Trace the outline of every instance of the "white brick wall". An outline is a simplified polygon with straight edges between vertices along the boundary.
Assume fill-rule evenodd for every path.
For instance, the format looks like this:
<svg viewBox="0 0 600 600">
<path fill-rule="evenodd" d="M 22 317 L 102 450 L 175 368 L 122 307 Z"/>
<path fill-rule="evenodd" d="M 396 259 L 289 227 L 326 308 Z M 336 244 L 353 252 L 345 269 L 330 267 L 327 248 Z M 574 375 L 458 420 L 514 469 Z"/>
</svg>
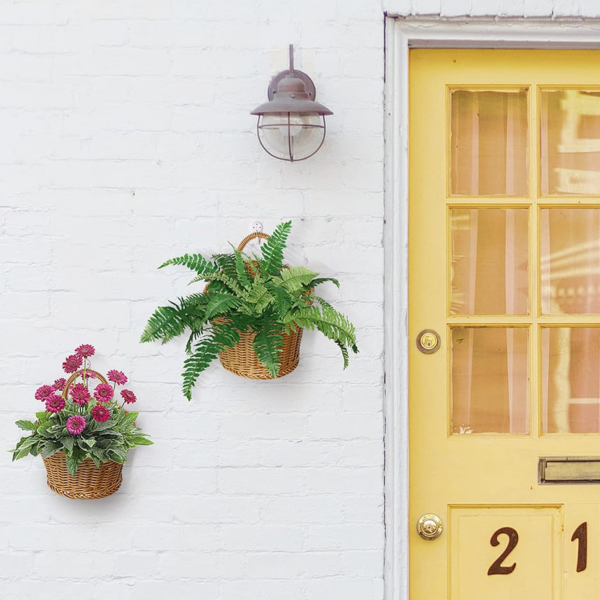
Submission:
<svg viewBox="0 0 600 600">
<path fill-rule="evenodd" d="M 214 600 L 380 600 L 383 595 L 382 243 L 383 189 L 383 11 L 379 0 L 279 2 L 275 0 L 244 0 L 229 5 L 211 0 L 4 1 L 0 2 L 0 377 L 0 448 L 10 449 L 20 435 L 13 421 L 30 415 L 39 405 L 32 395 L 38 385 L 57 378 L 63 357 L 80 343 L 93 343 L 102 357 L 94 366 L 125 370 L 139 398 L 140 424 L 153 435 L 155 446 L 131 452 L 120 493 L 102 501 L 72 502 L 48 490 L 41 458 L 11 463 L 8 452 L 0 464 L 0 598 L 7 599 Z M 252 220 L 262 220 L 268 232 L 283 219 L 293 219 L 292 255 L 326 274 L 340 276 L 342 290 L 327 285 L 322 294 L 336 302 L 357 324 L 362 352 L 343 373 L 336 347 L 308 332 L 299 369 L 279 382 L 256 383 L 237 378 L 215 365 L 200 381 L 191 404 L 180 393 L 183 344 L 139 345 L 138 338 L 155 305 L 187 290 L 188 275 L 182 269 L 155 270 L 162 261 L 179 253 L 224 251 L 247 234 Z M 334 110 L 326 145 L 315 159 L 292 165 L 272 160 L 258 145 L 251 109 L 264 101 L 270 76 L 286 67 L 287 43 L 296 43 L 296 63 L 315 79 L 320 99 Z"/>
<path fill-rule="evenodd" d="M 84 1 L 0 0 L 0 378 L 3 398 L 0 407 L 0 447 L 11 448 L 20 433 L 12 423 L 39 407 L 32 394 L 39 384 L 56 379 L 62 358 L 79 343 L 93 343 L 103 357 L 94 366 L 126 370 L 140 399 L 140 424 L 152 434 L 156 444 L 131 453 L 120 493 L 99 502 L 71 502 L 46 489 L 41 459 L 0 463 L 0 599 L 165 600 L 169 598 L 213 600 L 383 600 L 383 222 L 383 11 L 401 15 L 599 17 L 598 2 L 550 0 L 307 0 L 285 4 L 277 0 L 239 0 L 229 5 L 213 0 L 127 0 Z M 180 253 L 222 251 L 246 235 L 254 219 L 262 220 L 268 232 L 281 220 L 293 219 L 292 256 L 342 280 L 341 291 L 329 285 L 322 294 L 334 301 L 357 323 L 361 353 L 344 373 L 335 348 L 312 333 L 305 336 L 301 366 L 282 381 L 256 383 L 235 378 L 216 365 L 203 376 L 189 405 L 180 393 L 182 342 L 161 346 L 137 343 L 145 321 L 157 303 L 187 291 L 188 275 L 179 270 L 155 271 L 163 260 Z M 263 101 L 270 76 L 286 66 L 287 43 L 296 43 L 296 63 L 315 79 L 320 100 L 333 109 L 326 144 L 315 159 L 291 165 L 272 160 L 258 146 L 250 110 Z"/>
<path fill-rule="evenodd" d="M 587 19 L 600 18 L 600 3 L 596 0 L 383 0 L 384 9 L 393 15 L 404 16 L 430 16 L 453 17 L 469 16 L 476 17 L 524 18 L 578 18 Z"/>
</svg>

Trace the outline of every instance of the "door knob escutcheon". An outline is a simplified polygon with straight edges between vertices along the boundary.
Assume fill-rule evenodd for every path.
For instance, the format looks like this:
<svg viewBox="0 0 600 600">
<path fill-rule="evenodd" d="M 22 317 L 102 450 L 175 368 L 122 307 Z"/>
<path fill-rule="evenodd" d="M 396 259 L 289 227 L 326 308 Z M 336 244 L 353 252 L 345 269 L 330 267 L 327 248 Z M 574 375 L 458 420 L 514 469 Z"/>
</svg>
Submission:
<svg viewBox="0 0 600 600">
<path fill-rule="evenodd" d="M 417 531 L 420 537 L 428 541 L 432 541 L 440 537 L 443 532 L 443 525 L 441 520 L 436 514 L 425 514 L 420 517 L 417 523 Z"/>
</svg>

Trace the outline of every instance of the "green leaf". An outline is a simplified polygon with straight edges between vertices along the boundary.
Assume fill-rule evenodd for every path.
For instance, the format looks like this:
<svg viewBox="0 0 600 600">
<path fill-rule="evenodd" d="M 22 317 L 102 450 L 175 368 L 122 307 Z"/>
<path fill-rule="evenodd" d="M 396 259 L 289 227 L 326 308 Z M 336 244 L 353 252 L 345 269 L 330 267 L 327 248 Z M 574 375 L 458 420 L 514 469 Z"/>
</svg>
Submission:
<svg viewBox="0 0 600 600">
<path fill-rule="evenodd" d="M 256 314 L 260 315 L 264 310 L 274 299 L 267 288 L 262 284 L 258 283 L 253 285 L 248 295 L 248 301 L 253 304 Z"/>
<path fill-rule="evenodd" d="M 127 439 L 128 445 L 132 448 L 143 445 L 153 445 L 154 442 L 141 435 L 129 437 Z"/>
<path fill-rule="evenodd" d="M 84 452 L 76 448 L 74 448 L 72 455 L 66 455 L 66 464 L 68 472 L 73 476 L 75 476 L 81 463 L 89 456 Z"/>
<path fill-rule="evenodd" d="M 195 346 L 191 355 L 184 361 L 183 384 L 183 392 L 185 397 L 191 401 L 192 390 L 199 376 L 210 364 L 218 356 L 219 348 L 213 337 L 212 331 L 201 339 Z"/>
<path fill-rule="evenodd" d="M 316 278 L 312 281 L 310 283 L 310 287 L 316 287 L 321 284 L 327 282 L 331 282 L 339 288 L 340 284 L 338 280 L 334 278 L 329 277 L 326 277 L 322 278 Z"/>
<path fill-rule="evenodd" d="M 150 318 L 141 336 L 141 343 L 160 340 L 165 343 L 185 332 L 186 324 L 181 318 L 179 311 L 174 306 L 158 307 Z"/>
<path fill-rule="evenodd" d="M 92 426 L 93 424 L 92 431 L 97 432 L 102 432 L 110 429 L 114 427 L 116 422 L 112 419 L 104 422 L 99 422 L 93 421 Z"/>
<path fill-rule="evenodd" d="M 162 264 L 159 268 L 160 269 L 170 265 L 183 265 L 194 271 L 199 275 L 202 275 L 208 272 L 215 272 L 217 269 L 213 263 L 207 260 L 201 254 L 194 254 L 190 255 L 186 254 L 185 255 L 171 259 Z"/>
<path fill-rule="evenodd" d="M 69 435 L 69 436 L 61 438 L 61 441 L 63 445 L 69 452 L 73 450 L 74 444 L 74 438 Z"/>
<path fill-rule="evenodd" d="M 42 451 L 42 457 L 47 458 L 59 451 L 62 450 L 63 446 L 60 442 L 56 441 L 47 441 L 43 444 Z"/>
<path fill-rule="evenodd" d="M 230 294 L 220 293 L 211 293 L 209 302 L 208 302 L 205 315 L 207 320 L 217 315 L 224 313 L 237 306 L 239 303 L 238 299 L 234 296 Z"/>
<path fill-rule="evenodd" d="M 253 347 L 260 361 L 274 378 L 277 376 L 280 366 L 280 358 L 283 341 L 282 328 L 280 324 L 271 323 L 266 318 L 263 322 L 261 329 L 257 332 L 253 342 Z"/>
<path fill-rule="evenodd" d="M 236 273 L 238 281 L 245 287 L 249 287 L 251 283 L 251 280 L 246 270 L 246 266 L 241 252 L 232 246 L 234 252 Z"/>
<path fill-rule="evenodd" d="M 30 421 L 22 420 L 20 420 L 16 422 L 16 424 L 19 428 L 23 430 L 36 431 L 38 427 L 39 426 Z"/>
<path fill-rule="evenodd" d="M 48 421 L 50 416 L 50 414 L 46 412 L 36 412 L 36 418 L 40 425 L 42 425 Z"/>
<path fill-rule="evenodd" d="M 280 276 L 282 281 L 281 286 L 288 291 L 293 293 L 301 290 L 313 280 L 316 274 L 305 267 L 300 266 L 298 267 L 292 267 L 281 271 Z"/>
<path fill-rule="evenodd" d="M 264 261 L 260 268 L 263 270 L 263 276 L 275 275 L 282 269 L 283 261 L 283 254 L 292 225 L 291 220 L 278 225 L 273 233 L 261 248 Z"/>
</svg>

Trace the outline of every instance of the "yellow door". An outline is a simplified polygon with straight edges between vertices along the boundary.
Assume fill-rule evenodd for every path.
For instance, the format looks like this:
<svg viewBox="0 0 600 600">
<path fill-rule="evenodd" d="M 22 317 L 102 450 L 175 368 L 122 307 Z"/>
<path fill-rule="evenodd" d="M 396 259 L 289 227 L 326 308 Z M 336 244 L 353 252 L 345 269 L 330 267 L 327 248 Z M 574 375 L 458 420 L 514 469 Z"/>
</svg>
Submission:
<svg viewBox="0 0 600 600">
<path fill-rule="evenodd" d="M 409 267 L 410 404 L 410 600 L 599 600 L 600 594 L 600 51 L 476 50 L 412 50 L 410 58 L 410 148 Z"/>
</svg>

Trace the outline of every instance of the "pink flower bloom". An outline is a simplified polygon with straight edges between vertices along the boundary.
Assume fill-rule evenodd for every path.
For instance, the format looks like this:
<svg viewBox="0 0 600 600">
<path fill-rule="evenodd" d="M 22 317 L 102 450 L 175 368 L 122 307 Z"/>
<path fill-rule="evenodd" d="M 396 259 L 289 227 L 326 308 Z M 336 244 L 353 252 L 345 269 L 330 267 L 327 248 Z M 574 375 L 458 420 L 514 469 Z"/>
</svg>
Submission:
<svg viewBox="0 0 600 600">
<path fill-rule="evenodd" d="M 94 396 L 98 402 L 106 403 L 111 401 L 114 393 L 111 385 L 107 384 L 100 383 L 95 389 Z"/>
<path fill-rule="evenodd" d="M 77 435 L 83 432 L 86 426 L 86 421 L 82 416 L 73 416 L 68 418 L 66 425 L 67 431 L 73 435 Z"/>
<path fill-rule="evenodd" d="M 66 381 L 64 378 L 60 378 L 56 380 L 55 381 L 53 387 L 56 391 L 63 391 L 66 383 Z"/>
<path fill-rule="evenodd" d="M 73 402 L 82 406 L 88 404 L 91 396 L 88 390 L 84 384 L 79 383 L 72 386 L 70 390 L 71 397 Z"/>
<path fill-rule="evenodd" d="M 94 420 L 98 422 L 104 422 L 110 419 L 110 412 L 105 406 L 99 405 L 95 405 L 92 409 L 91 413 Z"/>
<path fill-rule="evenodd" d="M 94 355 L 95 353 L 95 348 L 91 345 L 87 344 L 83 344 L 76 348 L 75 352 L 79 357 L 84 358 L 88 358 Z"/>
<path fill-rule="evenodd" d="M 77 355 L 69 355 L 65 360 L 62 365 L 65 372 L 71 374 L 78 370 L 82 365 L 82 357 Z"/>
<path fill-rule="evenodd" d="M 46 399 L 46 408 L 47 412 L 54 413 L 58 413 L 62 411 L 65 407 L 66 403 L 63 397 L 56 394 L 53 394 Z"/>
<path fill-rule="evenodd" d="M 107 376 L 108 380 L 119 385 L 125 385 L 129 379 L 123 374 L 125 373 L 115 370 L 109 370 Z"/>
<path fill-rule="evenodd" d="M 136 402 L 136 397 L 134 393 L 132 391 L 128 390 L 121 390 L 121 395 L 125 403 L 129 403 L 128 404 Z"/>
<path fill-rule="evenodd" d="M 55 389 L 53 386 L 48 385 L 44 385 L 37 389 L 35 393 L 35 397 L 37 400 L 44 401 L 54 393 Z"/>
</svg>

